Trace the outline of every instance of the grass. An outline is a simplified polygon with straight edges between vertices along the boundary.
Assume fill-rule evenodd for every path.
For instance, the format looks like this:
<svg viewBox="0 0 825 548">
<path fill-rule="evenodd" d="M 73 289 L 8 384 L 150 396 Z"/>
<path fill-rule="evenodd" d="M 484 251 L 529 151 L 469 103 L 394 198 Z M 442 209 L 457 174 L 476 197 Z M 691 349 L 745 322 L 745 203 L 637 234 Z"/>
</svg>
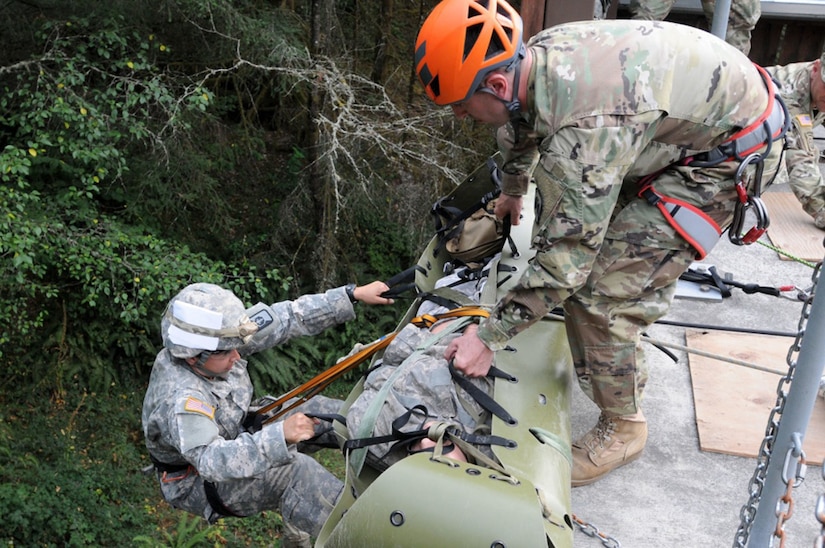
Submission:
<svg viewBox="0 0 825 548">
<path fill-rule="evenodd" d="M 0 394 L 0 514 L 5 518 L 0 532 L 0 543 L 7 546 L 85 546 L 128 545 L 185 547 L 190 546 L 279 546 L 281 519 L 274 511 L 243 519 L 226 518 L 211 526 L 203 520 L 172 508 L 162 500 L 153 474 L 145 474 L 141 471 L 150 464 L 144 444 L 140 423 L 140 413 L 145 388 L 131 390 L 114 386 L 110 394 L 97 394 L 68 389 L 64 400 L 16 393 L 6 386 Z M 338 477 L 343 478 L 344 461 L 340 451 L 325 448 L 314 456 Z M 331 396 L 346 394 L 348 388 L 343 384 L 332 389 Z"/>
</svg>

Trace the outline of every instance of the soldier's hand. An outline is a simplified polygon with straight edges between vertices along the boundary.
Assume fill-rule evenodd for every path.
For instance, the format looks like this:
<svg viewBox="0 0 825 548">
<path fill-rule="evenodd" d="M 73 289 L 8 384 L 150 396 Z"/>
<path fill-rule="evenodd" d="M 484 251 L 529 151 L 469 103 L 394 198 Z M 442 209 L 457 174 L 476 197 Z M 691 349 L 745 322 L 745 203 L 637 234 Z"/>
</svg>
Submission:
<svg viewBox="0 0 825 548">
<path fill-rule="evenodd" d="M 501 219 L 505 219 L 508 214 L 510 217 L 512 227 L 513 226 L 520 225 L 520 219 L 523 203 L 523 196 L 515 196 L 502 193 L 496 199 L 494 212 L 497 218 Z"/>
<path fill-rule="evenodd" d="M 310 439 L 315 436 L 315 425 L 319 424 L 320 420 L 315 418 L 311 418 L 302 413 L 296 413 L 286 418 L 283 422 L 283 431 L 285 440 L 289 444 L 293 444 Z"/>
<path fill-rule="evenodd" d="M 371 283 L 363 286 L 356 287 L 353 294 L 357 300 L 369 304 L 382 304 L 386 305 L 395 303 L 393 299 L 382 297 L 381 295 L 385 292 L 389 291 L 390 287 L 383 281 L 375 281 Z"/>
<path fill-rule="evenodd" d="M 477 325 L 471 324 L 460 337 L 452 340 L 449 344 L 444 355 L 447 360 L 453 360 L 454 367 L 468 377 L 482 377 L 486 376 L 492 364 L 494 354 L 477 335 Z"/>
</svg>

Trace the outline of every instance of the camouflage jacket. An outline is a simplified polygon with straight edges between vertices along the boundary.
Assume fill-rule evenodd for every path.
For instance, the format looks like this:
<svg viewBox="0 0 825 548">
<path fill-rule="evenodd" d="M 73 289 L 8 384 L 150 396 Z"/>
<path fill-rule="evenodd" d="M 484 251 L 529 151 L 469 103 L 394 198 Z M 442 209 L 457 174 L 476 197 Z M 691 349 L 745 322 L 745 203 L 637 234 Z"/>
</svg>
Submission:
<svg viewBox="0 0 825 548">
<path fill-rule="evenodd" d="M 635 196 L 637 180 L 692 155 L 715 148 L 736 132 L 756 121 L 769 105 L 766 83 L 748 58 L 734 47 L 706 32 L 689 26 L 649 21 L 590 21 L 564 24 L 541 31 L 527 43 L 533 58 L 528 81 L 527 97 L 522 109 L 523 122 L 515 130 L 510 123 L 499 130 L 500 144 L 515 140 L 515 145 L 503 146 L 503 192 L 511 195 L 525 195 L 534 163 L 540 162 L 546 180 L 542 200 L 549 210 L 566 189 L 581 189 L 588 223 L 598 230 L 592 234 L 566 235 L 552 257 L 543 257 L 544 263 L 558 262 L 558 268 L 545 269 L 545 273 L 526 271 L 519 284 L 494 308 L 493 315 L 480 326 L 479 335 L 492 350 L 502 349 L 508 340 L 542 315 L 551 302 L 560 303 L 579 287 L 589 273 L 595 253 L 605 236 L 607 223 L 616 204 L 614 186 L 622 185 L 623 196 Z M 531 285 L 530 275 L 544 276 L 548 269 L 554 272 L 553 288 L 540 281 L 543 293 L 538 303 Z M 537 219 L 537 223 L 557 223 L 555 233 L 567 234 L 562 219 Z M 518 310 L 531 309 L 533 318 L 520 317 Z"/>
<path fill-rule="evenodd" d="M 241 358 L 231 369 L 226 379 L 204 377 L 193 372 L 184 361 L 173 357 L 165 348 L 156 357 L 143 405 L 142 420 L 146 446 L 153 457 L 166 464 L 179 465 L 189 464 L 197 470 L 203 479 L 214 482 L 253 477 L 266 469 L 289 461 L 292 457 L 283 436 L 282 422 L 275 422 L 253 434 L 246 432 L 242 425 L 253 396 L 253 387 L 247 371 L 247 361 Z M 259 303 L 248 310 L 248 315 L 262 327 L 248 344 L 238 349 L 242 358 L 282 343 L 294 337 L 314 334 L 355 317 L 354 310 L 343 288 L 336 288 L 323 294 L 303 296 L 294 301 L 286 301 L 270 305 Z M 168 499 L 182 486 L 163 484 L 164 496 Z"/>
<path fill-rule="evenodd" d="M 814 217 L 825 208 L 825 185 L 818 163 L 820 150 L 814 145 L 813 131 L 814 127 L 821 125 L 825 119 L 825 113 L 814 113 L 811 94 L 811 80 L 813 61 L 765 68 L 779 84 L 782 96 L 788 108 L 793 124 L 787 138 L 787 149 L 785 155 L 789 185 L 807 213 Z"/>
</svg>

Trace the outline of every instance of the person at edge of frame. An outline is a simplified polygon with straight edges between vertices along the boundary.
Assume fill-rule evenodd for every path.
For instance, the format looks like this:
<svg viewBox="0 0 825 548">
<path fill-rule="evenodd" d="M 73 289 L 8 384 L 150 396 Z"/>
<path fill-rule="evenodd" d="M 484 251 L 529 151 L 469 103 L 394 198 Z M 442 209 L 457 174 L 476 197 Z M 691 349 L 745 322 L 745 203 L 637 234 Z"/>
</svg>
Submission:
<svg viewBox="0 0 825 548">
<path fill-rule="evenodd" d="M 518 224 L 528 183 L 534 179 L 537 191 L 532 259 L 516 285 L 493 306 L 490 316 L 452 341 L 444 354 L 466 376 L 484 376 L 498 351 L 506 348 L 512 338 L 562 305 L 568 340 L 580 387 L 601 410 L 596 425 L 573 444 L 572 486 L 587 485 L 641 456 L 649 431 L 641 404 L 647 373 L 639 334 L 668 311 L 679 275 L 713 248 L 725 228 L 735 244 L 752 243 L 767 227 L 767 216 L 759 195 L 779 168 L 788 121 L 784 105 L 768 75 L 731 45 L 703 30 L 673 23 L 626 20 L 592 20 L 558 25 L 541 31 L 524 44 L 520 16 L 505 0 L 443 0 L 430 12 L 419 31 L 415 46 L 415 68 L 427 96 L 439 106 L 450 106 L 456 116 L 493 126 L 503 158 L 503 183 L 494 214 Z M 746 208 L 758 213 L 756 224 L 748 231 L 743 216 Z"/>
<path fill-rule="evenodd" d="M 785 153 L 785 161 L 789 186 L 806 213 L 810 215 L 818 228 L 825 229 L 825 184 L 819 164 L 820 152 L 814 141 L 814 128 L 822 125 L 825 120 L 825 73 L 822 68 L 825 63 L 825 51 L 820 58 L 809 62 L 792 63 L 787 65 L 766 67 L 767 71 L 778 85 L 791 117 L 792 125 L 787 138 L 787 149 Z"/>
<path fill-rule="evenodd" d="M 142 408 L 142 421 L 145 443 L 155 468 L 162 496 L 171 506 L 204 517 L 210 524 L 225 516 L 245 517 L 271 509 L 280 513 L 284 523 L 283 547 L 309 547 L 311 536 L 317 536 L 342 491 L 343 483 L 305 452 L 325 446 L 318 436 L 335 434 L 319 430 L 320 420 L 310 415 L 337 413 L 343 402 L 319 395 L 299 406 L 290 414 L 259 429 L 247 428 L 246 419 L 259 405 L 253 401 L 253 386 L 248 373 L 246 357 L 299 336 L 309 336 L 354 318 L 354 304 L 360 301 L 370 304 L 393 304 L 393 300 L 380 296 L 390 288 L 383 282 L 376 281 L 361 287 L 354 284 L 269 305 L 260 302 L 248 310 L 234 293 L 215 284 L 197 283 L 186 286 L 169 302 L 161 321 L 163 347 L 156 356 Z"/>
</svg>

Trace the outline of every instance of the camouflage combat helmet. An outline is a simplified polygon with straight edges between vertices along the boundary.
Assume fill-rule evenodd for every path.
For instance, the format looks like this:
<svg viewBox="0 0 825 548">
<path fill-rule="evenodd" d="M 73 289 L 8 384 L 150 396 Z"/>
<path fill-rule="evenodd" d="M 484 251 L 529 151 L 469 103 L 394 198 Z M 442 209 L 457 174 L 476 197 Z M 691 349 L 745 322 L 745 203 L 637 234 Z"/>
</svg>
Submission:
<svg viewBox="0 0 825 548">
<path fill-rule="evenodd" d="M 173 356 L 184 359 L 197 356 L 205 352 L 229 350 L 239 347 L 246 343 L 257 330 L 258 326 L 248 318 L 244 304 L 232 292 L 213 284 L 205 283 L 195 283 L 184 288 L 169 302 L 161 322 L 161 327 L 163 343 Z"/>
<path fill-rule="evenodd" d="M 522 41 L 523 23 L 518 13 L 505 0 L 443 0 L 430 13 L 419 31 L 415 47 L 415 68 L 428 97 L 440 106 L 455 104 L 466 100 L 477 91 L 488 74 L 500 68 L 508 70 L 518 69 L 519 61 L 525 56 L 525 47 Z"/>
</svg>

